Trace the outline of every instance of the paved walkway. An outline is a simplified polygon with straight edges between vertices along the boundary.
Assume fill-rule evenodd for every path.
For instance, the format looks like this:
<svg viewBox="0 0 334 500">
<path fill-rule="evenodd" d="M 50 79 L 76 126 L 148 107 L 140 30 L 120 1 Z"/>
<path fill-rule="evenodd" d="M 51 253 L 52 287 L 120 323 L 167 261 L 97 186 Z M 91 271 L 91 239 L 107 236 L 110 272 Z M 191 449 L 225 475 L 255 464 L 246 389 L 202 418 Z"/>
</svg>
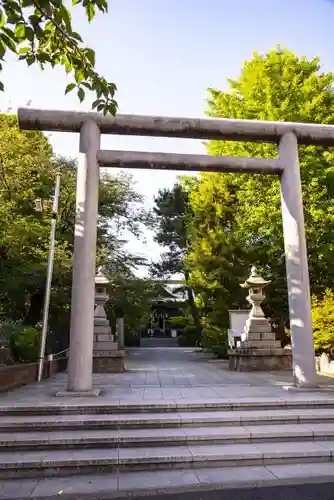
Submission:
<svg viewBox="0 0 334 500">
<path fill-rule="evenodd" d="M 122 374 L 94 374 L 93 379 L 94 386 L 101 388 L 101 395 L 97 398 L 84 398 L 76 399 L 77 402 L 94 404 L 106 402 L 126 401 L 165 402 L 178 400 L 201 401 L 228 399 L 277 398 L 299 398 L 308 399 L 307 393 L 313 399 L 322 399 L 334 398 L 334 379 L 319 376 L 319 383 L 323 388 L 312 391 L 288 391 L 283 388 L 292 385 L 292 377 L 290 373 L 278 372 L 262 372 L 242 373 L 229 371 L 226 361 L 214 360 L 195 349 L 177 348 L 139 348 L 129 350 L 126 359 L 127 372 Z M 60 405 L 64 403 L 73 402 L 75 398 L 54 398 L 56 391 L 65 389 L 67 377 L 66 373 L 61 373 L 50 379 L 14 390 L 0 396 L 0 404 L 4 405 L 16 403 L 38 403 L 47 402 Z"/>
</svg>

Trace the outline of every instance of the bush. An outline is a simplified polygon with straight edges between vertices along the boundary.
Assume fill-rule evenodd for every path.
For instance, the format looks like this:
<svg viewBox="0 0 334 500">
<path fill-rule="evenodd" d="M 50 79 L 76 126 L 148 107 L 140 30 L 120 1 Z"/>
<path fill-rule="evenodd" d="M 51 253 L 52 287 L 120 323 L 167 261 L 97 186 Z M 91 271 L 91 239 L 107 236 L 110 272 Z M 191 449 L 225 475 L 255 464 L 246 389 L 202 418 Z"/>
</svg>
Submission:
<svg viewBox="0 0 334 500">
<path fill-rule="evenodd" d="M 318 352 L 326 352 L 331 353 L 334 348 L 334 292 L 331 290 L 326 290 L 325 294 L 321 297 L 312 297 L 312 316 L 315 350 Z"/>
<path fill-rule="evenodd" d="M 228 348 L 227 344 L 218 344 L 220 345 L 216 345 L 212 346 L 212 351 L 216 356 L 217 357 L 221 359 L 228 359 Z"/>
<path fill-rule="evenodd" d="M 178 342 L 179 346 L 186 347 L 196 347 L 200 339 L 196 328 L 194 325 L 189 325 L 185 327 L 184 326 L 182 333 L 178 335 Z"/>
<path fill-rule="evenodd" d="M 14 330 L 18 328 L 21 323 L 10 320 L 5 320 L 0 323 L 0 346 L 3 347 L 10 347 L 11 342 L 11 338 Z"/>
<path fill-rule="evenodd" d="M 228 344 L 228 334 L 226 329 L 210 325 L 211 326 L 207 326 L 203 329 L 204 333 L 205 346 L 211 348 L 214 346 L 219 345 L 223 345 Z"/>
<path fill-rule="evenodd" d="M 130 347 L 139 347 L 140 345 L 140 339 L 141 337 L 139 332 L 125 330 L 124 335 L 124 340 L 125 346 Z"/>
<path fill-rule="evenodd" d="M 11 351 L 11 338 L 13 331 L 16 327 L 17 323 L 10 320 L 5 320 L 0 323 L 0 365 L 6 364 L 4 365 L 12 364 L 13 362 Z"/>
<path fill-rule="evenodd" d="M 16 323 L 12 330 L 11 341 L 11 349 L 15 360 L 21 362 L 36 362 L 38 356 L 39 344 L 39 336 L 38 332 L 36 328 L 30 326 L 26 326 L 19 323 Z"/>
</svg>

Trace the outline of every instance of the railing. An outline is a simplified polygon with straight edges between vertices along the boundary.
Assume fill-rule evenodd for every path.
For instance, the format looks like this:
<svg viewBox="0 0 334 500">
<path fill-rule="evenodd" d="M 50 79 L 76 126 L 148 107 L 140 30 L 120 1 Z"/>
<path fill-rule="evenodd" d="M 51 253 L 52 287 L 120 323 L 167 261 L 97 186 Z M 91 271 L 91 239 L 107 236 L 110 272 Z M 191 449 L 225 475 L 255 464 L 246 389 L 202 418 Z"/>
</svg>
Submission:
<svg viewBox="0 0 334 500">
<path fill-rule="evenodd" d="M 43 372 L 43 378 L 47 378 L 51 376 L 56 372 L 65 371 L 67 367 L 67 362 L 68 358 L 69 348 L 68 348 L 53 354 L 49 354 L 44 361 Z M 37 380 L 38 382 L 38 375 Z"/>
<path fill-rule="evenodd" d="M 69 348 L 67 348 L 57 353 L 48 355 L 48 359 L 51 361 L 58 359 L 68 358 Z M 61 355 L 61 354 L 63 354 L 65 355 L 60 358 L 57 357 Z"/>
</svg>

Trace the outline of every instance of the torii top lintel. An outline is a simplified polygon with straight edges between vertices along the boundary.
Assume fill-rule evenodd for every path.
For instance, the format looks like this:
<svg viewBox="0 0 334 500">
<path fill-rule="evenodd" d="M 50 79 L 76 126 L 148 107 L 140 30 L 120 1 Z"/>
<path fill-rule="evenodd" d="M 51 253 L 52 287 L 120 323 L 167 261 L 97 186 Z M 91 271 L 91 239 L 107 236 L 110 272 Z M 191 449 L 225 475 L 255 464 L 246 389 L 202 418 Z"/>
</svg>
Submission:
<svg viewBox="0 0 334 500">
<path fill-rule="evenodd" d="M 63 132 L 80 132 L 83 123 L 88 120 L 92 120 L 99 126 L 101 133 L 112 134 L 202 139 L 214 139 L 244 141 L 269 142 L 278 143 L 281 137 L 287 133 L 291 132 L 295 134 L 299 144 L 334 145 L 334 125 L 303 123 L 275 122 L 252 120 L 200 118 L 186 118 L 119 114 L 114 117 L 92 112 L 45 110 L 29 108 L 18 108 L 18 119 L 20 128 L 28 130 L 58 131 Z"/>
</svg>

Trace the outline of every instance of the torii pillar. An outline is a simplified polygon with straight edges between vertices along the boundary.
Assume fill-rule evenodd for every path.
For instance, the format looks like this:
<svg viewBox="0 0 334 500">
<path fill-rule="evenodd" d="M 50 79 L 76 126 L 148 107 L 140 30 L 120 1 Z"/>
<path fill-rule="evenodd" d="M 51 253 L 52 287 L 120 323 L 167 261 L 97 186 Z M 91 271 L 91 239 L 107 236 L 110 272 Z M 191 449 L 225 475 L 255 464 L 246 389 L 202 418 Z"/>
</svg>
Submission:
<svg viewBox="0 0 334 500">
<path fill-rule="evenodd" d="M 100 148 L 100 131 L 98 125 L 92 120 L 88 120 L 83 123 L 80 132 L 80 149 L 77 174 L 75 231 L 74 244 L 72 293 L 71 304 L 70 339 L 70 345 L 68 367 L 68 380 L 67 391 L 61 391 L 56 395 L 73 396 L 97 396 L 100 391 L 92 387 L 93 341 L 95 300 L 96 246 L 99 184 L 99 168 L 97 160 L 97 153 Z"/>
</svg>

